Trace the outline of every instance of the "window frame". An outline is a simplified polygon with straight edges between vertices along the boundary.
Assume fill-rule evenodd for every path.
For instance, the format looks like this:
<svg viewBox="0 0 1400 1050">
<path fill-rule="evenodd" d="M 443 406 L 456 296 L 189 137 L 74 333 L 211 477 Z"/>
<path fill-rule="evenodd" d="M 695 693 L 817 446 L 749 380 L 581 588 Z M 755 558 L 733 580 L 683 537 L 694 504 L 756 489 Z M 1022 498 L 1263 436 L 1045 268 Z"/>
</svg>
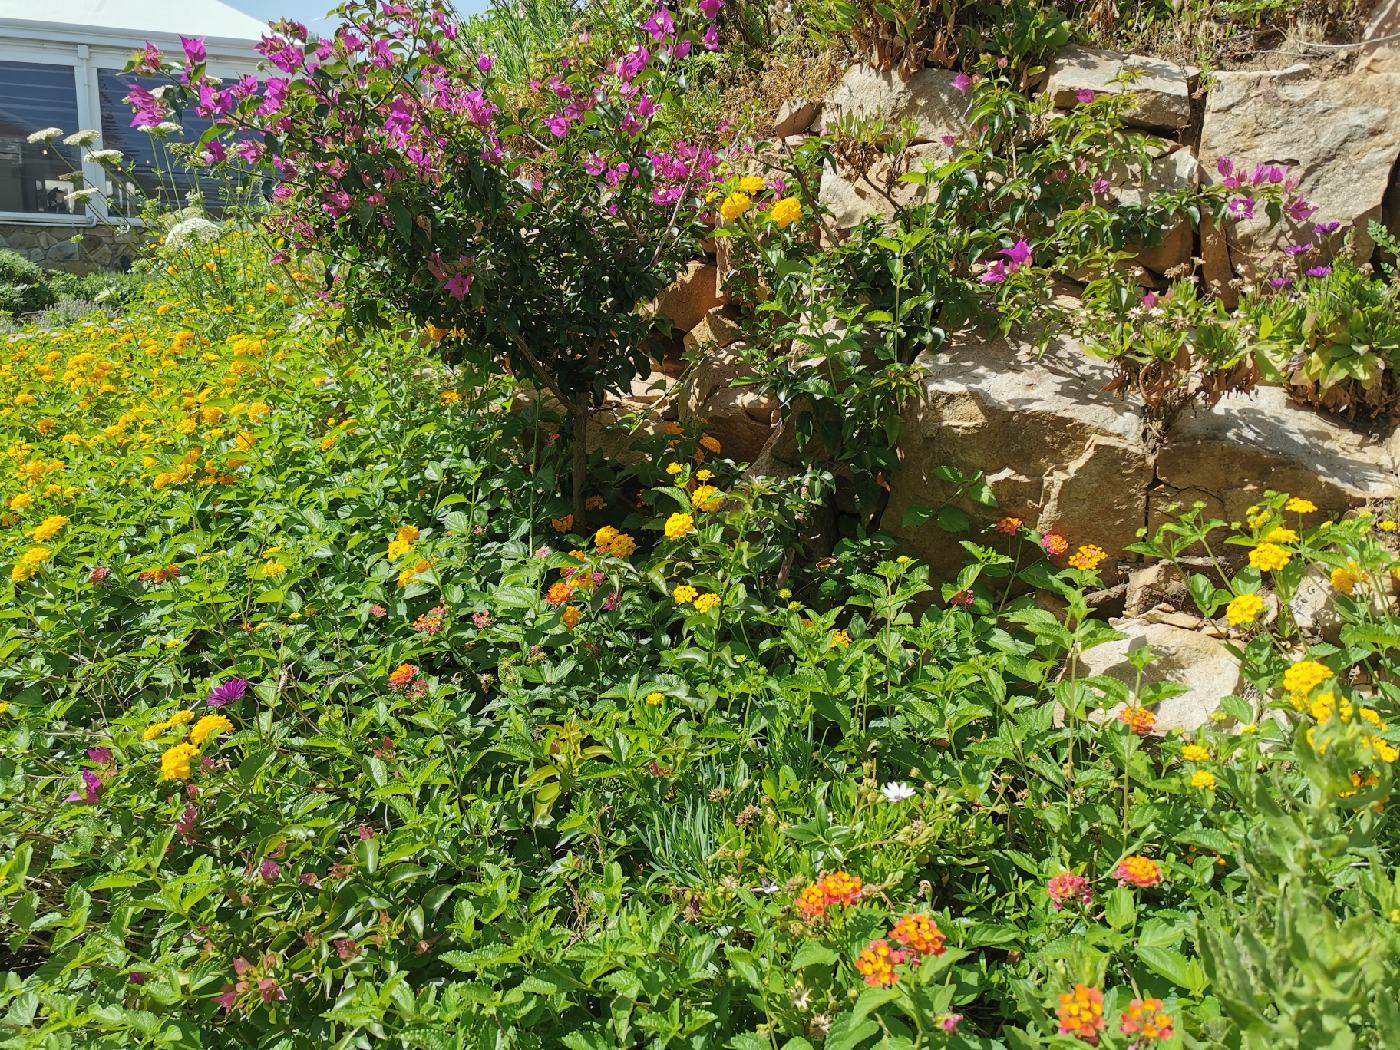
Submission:
<svg viewBox="0 0 1400 1050">
<path fill-rule="evenodd" d="M 85 69 L 90 60 L 88 45 L 64 45 L 33 41 L 22 42 L 5 40 L 0 42 L 0 62 L 21 62 L 68 67 L 72 70 L 79 125 L 71 131 L 65 129 L 65 136 L 88 126 L 94 112 L 84 81 L 87 76 Z M 0 223 L 15 225 L 29 225 L 85 228 L 95 225 L 98 218 L 90 201 L 80 214 L 57 215 L 44 212 L 24 212 L 0 210 Z M 93 178 L 100 176 L 100 166 L 83 159 L 81 165 L 85 185 L 91 185 Z"/>
<path fill-rule="evenodd" d="M 93 149 L 103 148 L 98 69 L 123 69 L 141 44 L 127 47 L 125 38 L 116 35 L 109 43 L 95 44 L 19 36 L 0 39 L 0 62 L 22 62 L 66 66 L 72 68 L 78 115 L 78 128 L 64 129 L 65 135 L 82 130 L 95 130 L 99 138 L 94 146 L 83 149 L 80 168 L 86 186 L 105 186 L 106 174 L 101 165 L 87 160 L 86 155 Z M 0 210 L 0 224 L 60 227 L 79 230 L 113 222 L 135 227 L 145 225 L 139 217 L 108 216 L 105 199 L 98 195 L 86 202 L 81 214 L 58 215 L 42 212 L 21 212 Z M 246 54 L 218 53 L 211 46 L 208 67 L 211 74 L 228 79 L 247 73 L 257 73 L 257 57 L 250 42 Z M 179 53 L 179 39 L 167 40 L 163 35 L 152 39 L 163 51 Z"/>
</svg>

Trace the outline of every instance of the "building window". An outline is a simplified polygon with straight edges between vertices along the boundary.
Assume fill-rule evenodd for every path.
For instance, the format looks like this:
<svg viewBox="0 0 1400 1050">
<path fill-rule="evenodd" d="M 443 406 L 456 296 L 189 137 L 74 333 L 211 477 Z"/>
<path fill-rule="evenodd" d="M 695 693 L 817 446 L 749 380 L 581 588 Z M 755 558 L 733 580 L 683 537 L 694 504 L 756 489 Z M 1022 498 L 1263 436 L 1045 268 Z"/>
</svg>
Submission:
<svg viewBox="0 0 1400 1050">
<path fill-rule="evenodd" d="M 71 65 L 22 62 L 0 62 L 0 212 L 73 215 L 74 209 L 66 197 L 76 188 L 70 174 L 81 166 L 77 148 L 63 145 L 61 141 L 29 143 L 28 136 L 49 127 L 61 128 L 66 136 L 79 129 L 75 68 Z"/>
<path fill-rule="evenodd" d="M 210 120 L 197 117 L 191 110 L 172 118 L 183 128 L 180 135 L 163 139 L 131 126 L 132 109 L 125 99 L 133 86 L 138 84 L 149 89 L 160 86 L 164 81 L 127 75 L 113 69 L 98 68 L 97 74 L 104 148 L 120 150 L 123 156 L 123 170 L 136 181 L 108 187 L 108 214 L 132 217 L 139 214 L 145 200 L 157 200 L 164 209 L 184 208 L 195 193 L 202 197 L 205 210 L 214 215 L 220 214 L 224 206 L 219 180 L 194 175 L 186 165 L 187 150 L 178 148 L 180 143 L 196 143 L 212 125 Z"/>
</svg>

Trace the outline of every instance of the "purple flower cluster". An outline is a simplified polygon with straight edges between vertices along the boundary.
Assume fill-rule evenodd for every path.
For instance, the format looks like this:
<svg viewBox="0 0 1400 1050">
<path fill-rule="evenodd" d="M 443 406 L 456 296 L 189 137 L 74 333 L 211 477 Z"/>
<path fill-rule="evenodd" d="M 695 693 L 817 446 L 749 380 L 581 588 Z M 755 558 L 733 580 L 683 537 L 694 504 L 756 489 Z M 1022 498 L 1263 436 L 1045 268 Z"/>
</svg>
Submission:
<svg viewBox="0 0 1400 1050">
<path fill-rule="evenodd" d="M 994 261 L 980 277 L 980 282 L 985 285 L 990 285 L 1004 283 L 1011 274 L 1032 263 L 1032 253 L 1029 243 L 1022 239 L 1016 242 L 1011 248 L 999 250 L 997 254 L 1006 257 Z"/>
<path fill-rule="evenodd" d="M 1299 179 L 1289 176 L 1287 169 L 1275 164 L 1260 164 L 1251 169 L 1246 166 L 1237 166 L 1231 158 L 1223 157 L 1217 161 L 1217 170 L 1226 189 L 1251 191 L 1274 186 L 1282 194 L 1281 207 L 1283 215 L 1295 225 L 1301 225 L 1316 215 L 1318 209 L 1299 190 Z M 1232 218 L 1246 220 L 1254 218 L 1256 198 L 1252 192 L 1230 199 L 1226 209 Z M 1285 245 L 1282 252 L 1297 261 L 1322 249 L 1322 245 L 1313 239 L 1304 239 Z M 1267 279 L 1268 286 L 1275 291 L 1285 291 L 1296 284 L 1295 276 L 1276 269 Z M 1312 238 L 1327 239 L 1341 228 L 1337 221 L 1313 222 Z M 1322 262 L 1316 262 L 1301 271 L 1308 277 L 1318 279 L 1328 276 L 1333 269 Z"/>
<path fill-rule="evenodd" d="M 101 793 L 105 785 L 104 777 L 97 771 L 85 769 L 79 772 L 80 786 L 65 797 L 65 801 L 85 805 L 96 805 L 100 799 Z M 87 758 L 105 774 L 115 772 L 115 761 L 112 749 L 105 747 L 95 747 L 87 750 Z"/>
<path fill-rule="evenodd" d="M 646 210 L 675 209 L 689 201 L 698 215 L 722 161 L 711 148 L 680 141 L 662 149 L 645 139 L 663 109 L 650 81 L 690 55 L 697 44 L 715 50 L 724 0 L 668 0 L 656 4 L 638 25 L 635 42 L 611 55 L 588 51 L 587 34 L 577 40 L 582 51 L 541 72 L 524 101 L 490 76 L 497 60 L 484 52 L 461 57 L 451 46 L 460 33 L 446 4 L 379 3 L 318 40 L 296 21 L 278 21 L 255 47 L 276 74 L 261 83 L 250 76 L 228 85 L 205 75 L 203 41 L 183 39 L 184 65 L 163 67 L 159 50 L 149 46 L 131 66 L 147 74 L 165 73 L 183 85 L 174 95 L 135 86 L 129 97 L 136 127 L 158 126 L 182 101 L 221 130 L 197 155 L 204 164 L 268 168 L 279 182 L 272 195 L 281 207 L 272 222 L 295 250 L 311 249 L 345 234 L 360 237 L 365 215 L 401 240 L 411 222 L 443 224 L 427 212 L 450 178 L 465 181 L 465 157 L 494 168 L 533 199 L 530 206 L 564 202 L 595 215 L 631 217 L 631 230 Z M 429 253 L 425 269 L 444 299 L 464 302 L 483 273 L 476 259 L 444 248 Z M 574 174 L 593 180 L 581 187 Z M 501 116 L 509 98 L 509 122 Z"/>
</svg>

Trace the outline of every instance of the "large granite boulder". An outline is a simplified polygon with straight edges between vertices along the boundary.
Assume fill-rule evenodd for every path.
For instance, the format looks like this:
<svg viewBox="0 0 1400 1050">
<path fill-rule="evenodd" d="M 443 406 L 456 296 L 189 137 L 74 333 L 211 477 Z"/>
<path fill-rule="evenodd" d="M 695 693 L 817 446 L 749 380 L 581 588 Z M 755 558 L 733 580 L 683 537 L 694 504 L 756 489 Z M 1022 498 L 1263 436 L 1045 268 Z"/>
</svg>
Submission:
<svg viewBox="0 0 1400 1050">
<path fill-rule="evenodd" d="M 1078 104 L 1080 93 L 1087 91 L 1095 94 L 1131 94 L 1134 100 L 1124 113 L 1125 122 L 1133 126 L 1171 132 L 1185 128 L 1190 121 L 1190 88 L 1197 71 L 1159 59 L 1075 46 L 1062 49 L 1051 64 L 1046 89 L 1058 108 L 1071 108 Z"/>
<path fill-rule="evenodd" d="M 1082 346 L 1066 337 L 1054 340 L 1042 356 L 1032 345 L 1000 340 L 964 339 L 939 353 L 920 356 L 924 395 L 906 408 L 899 442 L 900 468 L 891 482 L 891 497 L 882 525 L 906 547 L 928 561 L 936 576 L 950 577 L 968 560 L 958 541 L 916 511 L 920 507 L 935 510 L 952 500 L 969 515 L 975 528 L 993 523 L 1001 514 L 1016 515 L 1031 528 L 1060 531 L 1073 543 L 1097 543 L 1114 555 L 1136 539 L 1153 473 L 1153 454 L 1144 436 L 1143 419 L 1132 405 L 1104 391 L 1113 376 L 1110 367 L 1087 357 Z M 1000 505 L 996 511 L 954 498 L 953 490 L 935 472 L 944 465 L 966 473 L 981 471 Z"/>
<path fill-rule="evenodd" d="M 941 163 L 951 157 L 951 151 L 940 143 L 926 143 L 912 147 L 899 157 L 883 156 L 875 160 L 867 172 L 840 171 L 830 162 L 824 166 L 819 191 L 820 202 L 831 212 L 831 222 L 837 230 L 851 229 L 871 216 L 889 217 L 899 208 L 915 205 L 926 192 L 926 188 L 903 180 L 901 176 L 910 171 L 918 171 L 930 165 Z"/>
<path fill-rule="evenodd" d="M 850 68 L 822 107 L 822 126 L 829 131 L 839 120 L 853 118 L 860 121 L 881 120 L 891 132 L 907 120 L 913 123 L 916 143 L 941 142 L 944 136 L 958 137 L 966 131 L 967 95 L 952 86 L 957 74 L 943 69 L 924 69 L 906 80 L 895 71 L 883 71 L 858 63 Z"/>
<path fill-rule="evenodd" d="M 1291 401 L 1280 387 L 1261 387 L 1249 395 L 1225 398 L 1213 408 L 1186 412 L 1172 424 L 1156 457 L 1156 482 L 1149 499 L 1148 522 L 1152 528 L 1166 519 L 1165 508 L 1175 503 L 1205 502 L 1208 514 L 1229 521 L 1245 519 L 1247 511 L 1268 489 L 1310 499 L 1325 511 L 1338 512 L 1372 501 L 1399 496 L 1395 445 L 1337 424 Z"/>
<path fill-rule="evenodd" d="M 1199 156 L 1205 177 L 1219 180 L 1218 162 L 1227 157 L 1237 166 L 1278 165 L 1299 181 L 1299 191 L 1318 211 L 1304 220 L 1271 224 L 1259 207 L 1255 219 L 1225 219 L 1202 228 L 1203 261 L 1210 288 L 1231 303 L 1236 297 L 1230 283 L 1237 277 L 1254 283 L 1279 270 L 1291 273 L 1297 266 L 1283 251 L 1288 244 L 1314 241 L 1314 223 L 1339 222 L 1342 230 L 1305 259 L 1314 266 L 1342 243 L 1342 234 L 1350 233 L 1354 258 L 1368 260 L 1375 246 L 1366 229 L 1369 221 L 1380 217 L 1400 153 L 1400 74 L 1364 71 L 1333 79 L 1314 78 L 1291 71 L 1230 71 L 1217 73 L 1207 99 Z"/>
<path fill-rule="evenodd" d="M 1110 625 L 1128 637 L 1097 646 L 1078 656 L 1079 677 L 1108 676 L 1135 688 L 1140 674 L 1128 655 L 1149 646 L 1157 656 L 1142 674 L 1142 685 L 1170 682 L 1184 686 L 1186 691 L 1153 707 L 1156 718 L 1154 733 L 1162 736 L 1176 729 L 1189 733 L 1210 724 L 1225 697 L 1239 694 L 1246 688 L 1239 662 L 1220 640 L 1195 631 L 1145 618 L 1113 620 Z M 1101 722 L 1116 717 L 1122 706 L 1091 715 L 1091 721 Z"/>
</svg>

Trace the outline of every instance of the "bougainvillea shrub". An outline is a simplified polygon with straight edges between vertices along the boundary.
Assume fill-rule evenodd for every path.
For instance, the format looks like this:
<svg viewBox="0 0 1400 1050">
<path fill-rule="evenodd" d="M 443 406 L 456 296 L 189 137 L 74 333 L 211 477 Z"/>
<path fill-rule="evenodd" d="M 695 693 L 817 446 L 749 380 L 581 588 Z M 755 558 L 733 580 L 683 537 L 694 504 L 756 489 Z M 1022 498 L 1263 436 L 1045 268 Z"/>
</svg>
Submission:
<svg viewBox="0 0 1400 1050">
<path fill-rule="evenodd" d="M 497 75 L 491 53 L 469 53 L 449 6 L 418 0 L 402 4 L 353 2 L 336 10 L 336 30 L 322 39 L 294 21 L 278 22 L 258 46 L 271 75 L 225 84 L 207 74 L 202 42 L 189 39 L 174 62 L 150 48 L 133 61 L 132 70 L 169 78 L 165 92 L 132 89 L 137 126 L 153 127 L 186 109 L 213 122 L 201 159 L 216 170 L 274 177 L 272 228 L 284 237 L 289 254 L 313 251 L 332 262 L 334 293 L 354 326 L 378 325 L 399 314 L 452 333 L 447 357 L 468 355 L 527 373 L 574 410 L 574 438 L 583 456 L 585 410 L 607 390 L 619 390 L 648 369 L 645 334 L 652 322 L 640 307 L 666 285 L 704 232 L 701 209 L 720 160 L 710 144 L 678 137 L 667 120 L 698 56 L 717 49 L 722 0 L 652 10 L 631 21 L 614 19 L 596 40 L 584 34 L 562 55 L 544 61 L 524 88 Z"/>
</svg>

